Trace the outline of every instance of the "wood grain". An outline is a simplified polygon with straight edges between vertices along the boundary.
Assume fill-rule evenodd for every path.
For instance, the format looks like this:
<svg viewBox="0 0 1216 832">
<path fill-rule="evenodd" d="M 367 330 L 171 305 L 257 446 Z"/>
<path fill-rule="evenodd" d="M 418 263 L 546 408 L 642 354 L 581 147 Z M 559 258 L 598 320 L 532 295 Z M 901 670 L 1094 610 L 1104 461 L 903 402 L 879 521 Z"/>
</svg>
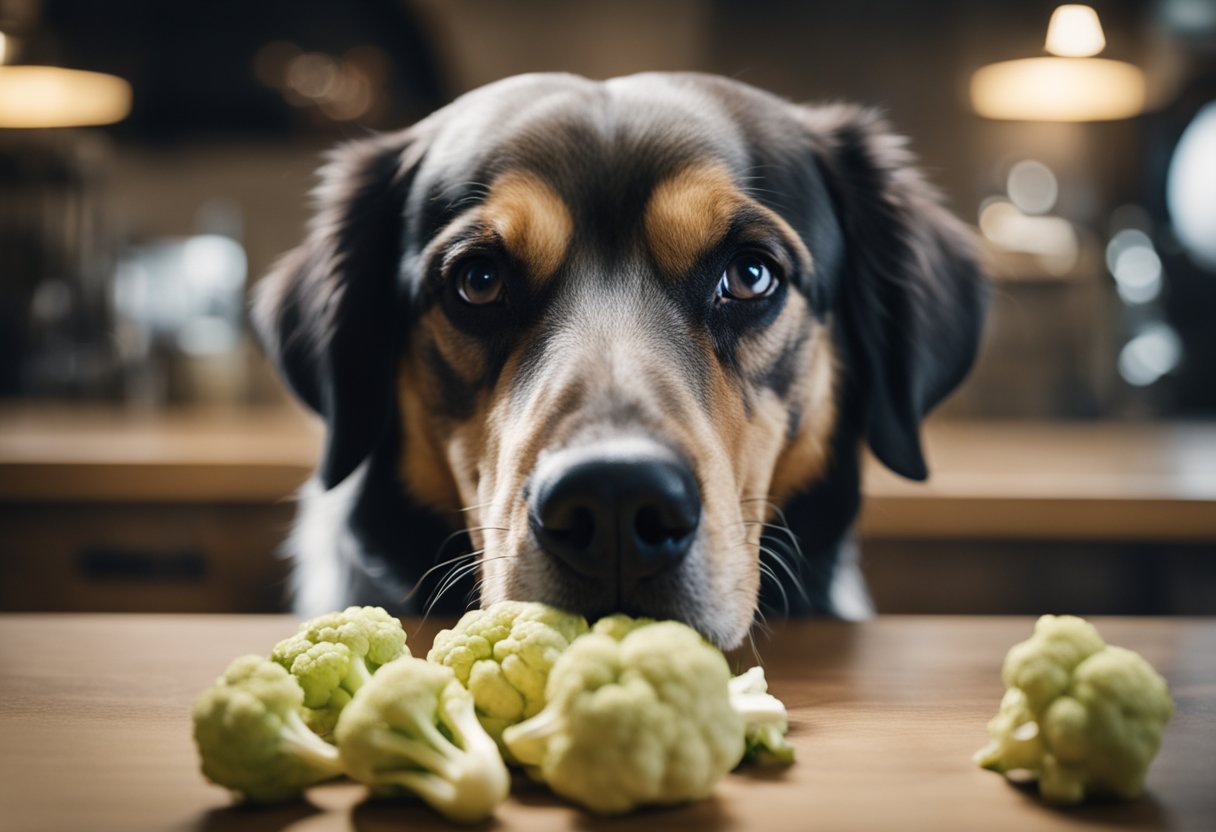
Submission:
<svg viewBox="0 0 1216 832">
<path fill-rule="evenodd" d="M 985 741 L 984 727 L 1000 697 L 999 666 L 1006 648 L 1030 633 L 1030 618 L 886 618 L 862 624 L 827 621 L 794 621 L 758 642 L 774 691 L 790 706 L 799 762 L 781 772 L 744 771 L 725 778 L 712 800 L 676 809 L 643 812 L 618 821 L 597 820 L 559 802 L 538 787 L 520 781 L 488 830 L 610 829 L 653 830 L 919 830 L 1212 829 L 1216 811 L 1216 620 L 1096 619 L 1108 640 L 1141 651 L 1170 681 L 1178 706 L 1144 796 L 1132 803 L 1105 803 L 1061 812 L 1042 805 L 1034 795 L 972 765 L 969 755 Z M 291 619 L 277 616 L 8 616 L 0 618 L 0 827 L 28 832 L 76 830 L 288 830 L 302 832 L 451 828 L 417 804 L 370 802 L 354 783 L 311 789 L 308 800 L 268 810 L 233 807 L 225 793 L 201 779 L 190 738 L 189 703 L 236 654 L 265 651 L 294 627 Z M 406 622 L 416 654 L 428 645 L 439 623 Z"/>
</svg>

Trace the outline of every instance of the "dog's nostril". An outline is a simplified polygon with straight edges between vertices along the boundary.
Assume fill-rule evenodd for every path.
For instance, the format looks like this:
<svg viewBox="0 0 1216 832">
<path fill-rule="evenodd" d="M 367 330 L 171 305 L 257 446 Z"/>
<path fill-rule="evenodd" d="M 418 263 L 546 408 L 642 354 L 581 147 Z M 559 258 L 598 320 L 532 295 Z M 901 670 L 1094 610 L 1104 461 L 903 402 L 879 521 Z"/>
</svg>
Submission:
<svg viewBox="0 0 1216 832">
<path fill-rule="evenodd" d="M 562 518 L 551 518 L 545 522 L 544 527 L 546 532 L 551 538 L 564 544 L 581 550 L 590 547 L 595 535 L 595 521 L 593 512 L 589 508 L 582 506 L 576 506 L 567 510 Z"/>
<path fill-rule="evenodd" d="M 639 541 L 648 545 L 659 546 L 672 542 L 677 542 L 689 536 L 693 530 L 687 523 L 673 522 L 664 518 L 662 510 L 656 506 L 644 506 L 638 511 L 634 522 L 635 532 Z"/>
</svg>

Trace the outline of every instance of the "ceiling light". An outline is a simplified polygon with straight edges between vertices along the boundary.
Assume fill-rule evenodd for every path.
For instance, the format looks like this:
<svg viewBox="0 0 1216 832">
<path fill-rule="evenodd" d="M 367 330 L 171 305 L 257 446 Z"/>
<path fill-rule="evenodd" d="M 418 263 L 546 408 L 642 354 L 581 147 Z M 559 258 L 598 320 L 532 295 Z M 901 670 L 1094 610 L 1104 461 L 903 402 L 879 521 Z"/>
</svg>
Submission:
<svg viewBox="0 0 1216 832">
<path fill-rule="evenodd" d="M 1146 89 L 1144 75 L 1138 67 L 1124 62 L 1092 57 L 1103 49 L 1105 40 L 1097 15 L 1091 7 L 1067 5 L 1056 9 L 1049 25 L 1046 47 L 1053 57 L 1034 57 L 1000 62 L 981 67 L 972 75 L 970 91 L 973 108 L 979 115 L 993 119 L 1041 121 L 1096 121 L 1121 119 L 1138 115 L 1144 108 Z"/>
<path fill-rule="evenodd" d="M 0 128 L 42 128 L 102 125 L 120 121 L 128 115 L 131 105 L 131 88 L 127 81 L 112 75 L 47 66 L 23 66 L 0 66 Z"/>
</svg>

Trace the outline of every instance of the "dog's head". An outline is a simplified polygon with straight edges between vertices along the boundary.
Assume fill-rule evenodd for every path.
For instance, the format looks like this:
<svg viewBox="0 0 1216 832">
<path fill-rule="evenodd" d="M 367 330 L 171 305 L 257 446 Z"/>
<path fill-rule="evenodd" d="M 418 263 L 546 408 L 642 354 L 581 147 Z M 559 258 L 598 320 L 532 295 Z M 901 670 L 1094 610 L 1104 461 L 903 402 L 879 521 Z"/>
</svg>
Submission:
<svg viewBox="0 0 1216 832">
<path fill-rule="evenodd" d="M 401 433 L 400 483 L 411 498 L 470 528 L 480 559 L 482 603 L 509 598 L 542 601 L 594 615 L 613 610 L 686 620 L 723 646 L 737 644 L 752 622 L 760 579 L 758 540 L 767 512 L 824 471 L 843 388 L 857 391 L 860 435 L 887 466 L 911 478 L 927 475 L 918 439 L 920 419 L 963 377 L 975 354 L 983 295 L 965 229 L 946 213 L 879 119 L 857 108 L 801 108 L 736 82 L 710 76 L 649 74 L 600 83 L 561 75 L 523 76 L 474 91 L 403 133 L 370 138 L 339 149 L 323 174 L 318 213 L 307 238 L 264 282 L 256 312 L 265 340 L 293 390 L 327 420 L 327 442 L 319 473 L 326 488 L 344 480 L 371 452 L 387 429 Z"/>
</svg>

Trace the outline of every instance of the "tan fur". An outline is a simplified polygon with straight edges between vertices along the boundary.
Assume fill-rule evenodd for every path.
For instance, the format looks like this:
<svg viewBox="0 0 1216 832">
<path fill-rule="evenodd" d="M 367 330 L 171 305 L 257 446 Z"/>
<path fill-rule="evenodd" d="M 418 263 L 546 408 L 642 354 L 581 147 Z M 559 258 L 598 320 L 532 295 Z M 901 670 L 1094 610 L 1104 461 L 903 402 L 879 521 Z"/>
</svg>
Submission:
<svg viewBox="0 0 1216 832">
<path fill-rule="evenodd" d="M 407 488 L 417 501 L 446 514 L 461 525 L 465 522 L 457 513 L 462 506 L 460 481 L 470 477 L 468 467 L 476 461 L 451 454 L 450 437 L 454 427 L 439 406 L 439 384 L 423 357 L 428 346 L 437 350 L 454 372 L 471 383 L 483 372 L 482 348 L 477 341 L 456 329 L 441 311 L 437 309 L 431 311 L 418 322 L 411 348 L 399 367 L 397 391 L 405 440 L 400 471 Z"/>
<path fill-rule="evenodd" d="M 763 216 L 797 250 L 802 267 L 810 267 L 810 257 L 799 237 L 782 217 L 740 191 L 727 170 L 719 165 L 690 166 L 659 183 L 652 192 L 645 211 L 644 226 L 648 248 L 665 275 L 680 278 L 692 270 L 700 256 L 722 240 L 739 210 L 744 207 Z"/>
<path fill-rule="evenodd" d="M 418 502 L 439 511 L 459 524 L 460 493 L 434 418 L 434 400 L 433 385 L 412 361 L 408 360 L 402 363 L 398 376 L 398 396 L 403 434 L 403 451 L 400 462 L 400 473 L 407 489 Z"/>
<path fill-rule="evenodd" d="M 801 429 L 795 438 L 782 453 L 774 470 L 769 488 L 769 499 L 778 505 L 784 504 L 795 489 L 804 487 L 818 480 L 824 473 L 829 459 L 830 441 L 837 420 L 836 389 L 837 364 L 829 332 L 821 327 L 808 344 L 804 361 L 799 365 L 808 369 L 798 397 L 801 404 L 803 416 Z M 782 408 L 783 414 L 789 410 L 787 406 Z"/>
<path fill-rule="evenodd" d="M 557 270 L 565 258 L 571 240 L 573 224 L 570 212 L 564 201 L 550 185 L 531 173 L 516 171 L 501 175 L 491 186 L 489 195 L 481 209 L 481 217 L 496 232 L 512 255 L 527 265 L 530 277 L 541 282 L 548 280 Z"/>
<path fill-rule="evenodd" d="M 692 269 L 701 253 L 719 242 L 729 229 L 730 220 L 744 200 L 727 171 L 717 165 L 690 167 L 663 181 L 653 191 L 646 208 L 644 222 L 647 244 L 659 267 L 669 276 L 682 276 Z"/>
</svg>

